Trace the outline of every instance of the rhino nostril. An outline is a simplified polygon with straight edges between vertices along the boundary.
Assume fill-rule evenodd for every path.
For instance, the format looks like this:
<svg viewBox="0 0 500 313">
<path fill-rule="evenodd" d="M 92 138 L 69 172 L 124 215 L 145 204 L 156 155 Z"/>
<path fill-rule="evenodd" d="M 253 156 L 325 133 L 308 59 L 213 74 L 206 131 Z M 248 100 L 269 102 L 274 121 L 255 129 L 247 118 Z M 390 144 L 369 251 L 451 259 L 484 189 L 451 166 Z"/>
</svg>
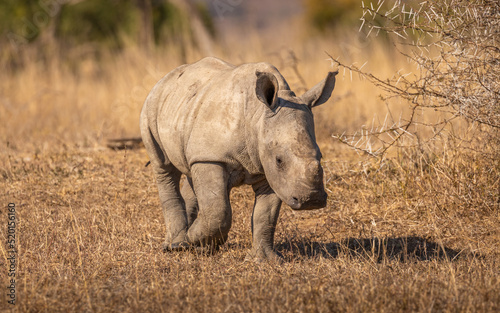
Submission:
<svg viewBox="0 0 500 313">
<path fill-rule="evenodd" d="M 293 209 L 299 209 L 301 205 L 298 198 L 296 197 L 290 197 L 287 202 L 288 205 Z"/>
</svg>

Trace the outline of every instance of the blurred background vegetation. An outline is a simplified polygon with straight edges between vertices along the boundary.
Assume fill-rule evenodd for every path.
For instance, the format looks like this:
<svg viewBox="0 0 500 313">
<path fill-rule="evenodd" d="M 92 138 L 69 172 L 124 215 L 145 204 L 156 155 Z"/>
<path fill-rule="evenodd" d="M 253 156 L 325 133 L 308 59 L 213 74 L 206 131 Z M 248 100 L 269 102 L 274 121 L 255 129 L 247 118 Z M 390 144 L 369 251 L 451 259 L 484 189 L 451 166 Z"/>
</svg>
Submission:
<svg viewBox="0 0 500 313">
<path fill-rule="evenodd" d="M 354 134 L 352 142 L 363 142 L 372 150 L 372 141 L 360 128 L 370 126 L 389 138 L 377 140 L 386 152 L 394 125 L 405 125 L 403 133 L 412 131 L 423 137 L 436 137 L 433 127 L 443 124 L 449 126 L 457 120 L 491 126 L 495 138 L 498 125 L 495 121 L 498 110 L 497 99 L 498 39 L 495 31 L 499 4 L 488 0 L 464 1 L 439 0 L 436 4 L 414 0 L 400 1 L 314 0 L 82 0 L 5 0 L 0 2 L 0 70 L 5 75 L 26 75 L 22 85 L 36 84 L 32 98 L 21 100 L 19 94 L 5 93 L 6 103 L 26 102 L 39 111 L 39 103 L 32 102 L 41 94 L 65 93 L 53 86 L 75 80 L 75 88 L 90 89 L 96 78 L 103 79 L 103 99 L 98 100 L 100 110 L 109 110 L 105 115 L 96 114 L 91 106 L 81 104 L 82 109 L 106 126 L 93 140 L 107 133 L 137 134 L 137 125 L 131 128 L 127 124 L 134 123 L 142 102 L 155 82 L 166 73 L 180 64 L 193 62 L 208 55 L 216 56 L 235 64 L 246 62 L 265 61 L 275 64 L 298 92 L 305 90 L 322 77 L 325 71 L 340 67 L 342 76 L 348 83 L 340 84 L 335 101 L 342 100 L 343 105 L 318 109 L 319 136 L 332 141 L 331 135 L 335 133 Z M 428 81 L 447 90 L 462 90 L 463 86 L 456 82 L 458 77 L 467 78 L 470 71 L 489 75 L 477 74 L 476 82 L 467 83 L 460 99 L 452 100 L 444 96 L 450 92 L 429 91 Z M 471 65 L 443 73 L 441 64 Z M 13 81 L 8 79 L 2 87 L 9 92 L 21 88 Z M 419 112 L 438 106 L 440 114 Z M 477 99 L 491 100 L 486 111 Z M 51 85 L 40 88 L 40 76 Z M 482 18 L 471 19 L 472 14 L 483 14 Z M 433 20 L 428 19 L 434 12 L 440 12 Z M 461 24 L 462 33 L 453 32 Z M 387 116 L 391 116 L 391 124 L 386 126 Z M 347 144 L 347 137 L 341 136 L 340 140 Z M 363 140 L 358 141 L 359 134 L 364 134 Z M 54 116 L 63 115 L 63 108 Z M 421 119 L 417 122 L 412 119 L 416 116 Z M 113 115 L 118 109 L 119 117 Z"/>
<path fill-rule="evenodd" d="M 136 114 L 141 102 L 156 80 L 179 64 L 193 62 L 205 56 L 217 56 L 236 64 L 254 61 L 267 61 L 276 65 L 288 79 L 295 90 L 302 91 L 321 78 L 324 71 L 339 65 L 351 82 L 338 96 L 353 104 L 327 109 L 319 108 L 318 125 L 323 128 L 327 137 L 341 128 L 352 133 L 362 125 L 368 125 L 390 113 L 405 117 L 416 113 L 408 109 L 416 90 L 425 98 L 437 102 L 419 106 L 419 108 L 431 107 L 444 99 L 434 97 L 424 85 L 419 85 L 424 74 L 435 78 L 434 82 L 448 81 L 450 90 L 459 90 L 462 86 L 454 85 L 458 71 L 440 78 L 435 64 L 453 64 L 455 56 L 465 56 L 464 51 L 483 51 L 480 41 L 494 47 L 498 44 L 494 30 L 498 6 L 495 2 L 479 0 L 473 2 L 441 0 L 432 8 L 431 2 L 409 1 L 305 0 L 248 1 L 240 0 L 5 0 L 0 3 L 0 69 L 4 74 L 17 73 L 26 68 L 33 75 L 56 75 L 54 82 L 68 74 L 70 79 L 79 79 L 87 74 L 88 78 L 126 76 L 133 86 L 125 87 L 126 92 L 134 89 L 134 96 L 126 101 L 131 115 Z M 489 74 L 491 84 L 495 83 L 498 48 L 485 48 L 484 53 L 473 55 L 456 64 L 471 64 L 470 69 L 460 71 L 460 75 L 467 77 L 465 72 L 478 70 Z M 478 104 L 464 116 L 466 104 L 456 106 L 457 101 L 447 103 L 453 110 L 453 116 L 461 116 L 470 121 L 484 121 L 475 115 L 490 116 L 498 108 L 494 99 L 488 112 Z M 453 27 L 462 20 L 469 21 L 469 25 L 483 19 L 470 20 L 470 9 L 475 15 L 485 11 L 488 15 L 471 30 L 464 26 L 463 35 L 483 32 L 483 37 L 461 37 L 453 32 Z M 407 84 L 406 90 L 380 85 L 377 79 Z M 421 114 L 424 124 L 435 126 L 437 114 Z M 387 88 L 398 91 L 391 99 L 384 97 L 377 99 L 377 95 L 387 92 Z M 497 85 L 482 91 L 486 100 L 490 92 L 495 97 Z M 443 11 L 433 21 L 425 18 L 442 7 Z M 447 47 L 457 47 L 457 52 L 450 53 Z M 432 42 L 442 42 L 446 47 L 442 48 Z M 489 121 L 488 126 L 497 127 L 497 123 Z M 353 120 L 346 126 L 345 119 Z M 477 86 L 472 82 L 467 87 Z M 466 92 L 474 95 L 473 89 Z"/>
<path fill-rule="evenodd" d="M 76 48 L 90 50 L 97 56 L 102 50 L 119 51 L 130 45 L 138 45 L 147 50 L 153 47 L 175 44 L 183 54 L 188 46 L 195 46 L 206 52 L 211 51 L 211 42 L 215 40 L 218 32 L 227 32 L 228 24 L 223 24 L 229 20 L 234 24 L 244 24 L 249 35 L 252 28 L 259 28 L 258 22 L 253 25 L 248 25 L 249 20 L 240 16 L 266 16 L 266 6 L 271 8 L 267 13 L 276 14 L 276 8 L 272 11 L 273 3 L 266 5 L 265 1 L 255 1 L 251 4 L 236 0 L 231 1 L 221 0 L 213 1 L 207 0 L 76 0 L 5 0 L 0 3 L 0 44 L 4 47 L 2 59 L 13 65 L 19 65 L 20 61 L 19 51 L 27 45 L 36 46 L 41 58 L 54 53 L 54 47 L 63 51 Z M 293 14 L 286 14 L 287 8 L 298 8 L 302 20 L 301 27 L 313 32 L 323 34 L 340 27 L 351 26 L 359 26 L 360 8 L 360 1 L 346 0 L 296 0 L 294 1 L 275 1 L 273 5 L 286 13 L 273 19 L 282 21 L 290 18 Z M 217 28 L 216 22 L 223 26 Z M 64 57 L 65 53 L 61 53 L 60 57 Z M 268 27 L 277 26 L 273 24 Z"/>
<path fill-rule="evenodd" d="M 123 48 L 125 40 L 131 40 L 137 43 L 146 41 L 145 36 L 154 37 L 156 44 L 189 26 L 193 14 L 200 17 L 206 30 L 213 38 L 217 34 L 213 21 L 213 15 L 230 13 L 236 10 L 242 1 L 209 1 L 130 0 L 5 0 L 0 3 L 0 33 L 19 43 L 31 43 L 46 35 L 60 41 L 68 41 L 72 44 L 98 43 L 114 48 Z M 322 31 L 326 31 L 336 26 L 355 23 L 359 22 L 360 2 L 349 0 L 302 0 L 305 18 L 312 27 Z M 276 1 L 286 6 L 286 1 Z M 151 33 L 144 33 L 145 29 Z"/>
<path fill-rule="evenodd" d="M 301 92 L 323 77 L 324 73 L 333 67 L 324 51 L 328 51 L 346 62 L 366 61 L 366 53 L 376 51 L 383 56 L 373 67 L 385 66 L 383 59 L 390 59 L 391 48 L 388 42 L 373 41 L 359 31 L 362 8 L 358 0 L 279 0 L 275 1 L 257 0 L 250 1 L 234 0 L 5 0 L 0 3 L 0 72 L 24 77 L 22 87 L 12 79 L 5 81 L 4 103 L 29 103 L 34 117 L 47 114 L 47 130 L 52 118 L 61 121 L 58 125 L 75 130 L 64 132 L 65 136 L 83 136 L 76 130 L 87 128 L 75 121 L 66 126 L 62 120 L 74 120 L 70 108 L 81 108 L 80 115 L 90 125 L 95 124 L 91 142 L 103 136 L 134 135 L 138 133 L 136 121 L 142 103 L 147 93 L 159 78 L 178 65 L 192 62 L 209 55 L 216 56 L 235 64 L 246 62 L 265 61 L 275 64 L 287 78 L 294 89 Z M 322 109 L 318 122 L 326 138 L 350 115 L 356 120 L 351 130 L 371 119 L 372 112 L 384 104 L 372 105 L 367 111 L 368 101 L 353 98 L 352 101 L 364 105 L 333 109 Z M 58 99 L 49 106 L 42 106 L 34 100 L 41 94 L 47 97 L 66 94 L 61 88 L 73 88 L 82 89 L 76 93 L 84 94 L 88 90 L 102 90 L 102 98 L 94 99 L 96 108 L 82 103 L 86 101 L 86 95 L 73 102 L 70 93 L 65 101 Z M 17 94 L 12 91 L 34 84 L 31 97 L 25 91 Z M 340 97 L 354 97 L 346 85 L 346 90 L 340 90 Z M 47 112 L 40 112 L 58 104 L 63 107 Z M 6 117 L 13 114 L 8 105 L 0 109 L 7 110 Z M 396 64 L 391 60 L 391 66 L 383 71 L 390 73 Z M 25 125 L 32 130 L 41 121 Z M 99 78 L 101 86 L 92 86 Z M 357 89 L 371 89 L 365 84 Z M 40 80 L 48 85 L 42 87 Z"/>
<path fill-rule="evenodd" d="M 415 1 L 299 0 L 64 0 L 5 0 L 0 3 L 0 70 L 11 79 L 3 81 L 4 116 L 12 116 L 16 106 L 8 103 L 26 103 L 33 117 L 47 116 L 45 126 L 49 132 L 51 118 L 60 121 L 57 125 L 74 131 L 61 132 L 61 136 L 81 136 L 78 130 L 94 127 L 85 137 L 97 142 L 106 136 L 138 134 L 136 119 L 143 100 L 156 81 L 179 64 L 189 63 L 211 54 L 235 64 L 257 61 L 265 61 L 275 64 L 296 91 L 301 92 L 323 77 L 325 71 L 339 67 L 346 82 L 338 85 L 335 101 L 343 104 L 317 108 L 318 137 L 331 146 L 333 134 L 344 134 L 335 138 L 347 145 L 370 154 L 380 148 L 384 154 L 396 139 L 410 138 L 413 146 L 429 142 L 448 129 L 456 138 L 457 128 L 462 133 L 458 138 L 478 137 L 469 127 L 487 132 L 488 143 L 497 142 L 498 126 L 498 36 L 497 31 L 499 4 L 488 0 L 462 1 L 441 0 L 436 2 Z M 40 95 L 52 97 L 60 97 L 48 106 L 40 106 Z M 101 98 L 87 99 L 88 90 L 101 90 Z M 62 102 L 61 97 L 69 87 L 77 89 Z M 22 89 L 33 84 L 31 96 Z M 37 120 L 26 128 L 33 130 L 41 121 Z M 80 117 L 71 115 L 74 108 L 79 109 Z M 23 77 L 21 86 L 12 77 Z M 75 93 L 82 95 L 78 100 L 71 99 Z M 455 98 L 448 96 L 459 90 Z M 410 132 L 414 137 L 402 136 Z M 476 73 L 474 80 L 469 73 Z M 74 121 L 65 124 L 64 119 Z M 362 130 L 369 127 L 373 132 Z"/>
<path fill-rule="evenodd" d="M 53 54 L 53 47 L 64 50 L 75 48 L 81 49 L 90 47 L 97 56 L 102 50 L 121 51 L 128 45 L 139 45 L 147 49 L 159 44 L 174 42 L 182 49 L 188 44 L 196 44 L 198 39 L 193 37 L 193 32 L 204 32 L 204 36 L 215 37 L 215 28 L 206 2 L 192 2 L 156 0 L 6 0 L 0 3 L 0 30 L 2 47 L 11 46 L 3 50 L 4 58 L 13 61 L 19 61 L 19 49 L 27 45 L 36 46 L 40 52 Z M 200 29 L 196 24 L 197 19 L 202 24 Z"/>
<path fill-rule="evenodd" d="M 359 21 L 359 9 L 361 5 L 359 1 L 345 0 L 305 0 L 303 1 L 306 12 L 307 21 L 315 28 L 323 32 L 336 26 L 353 23 Z"/>
</svg>

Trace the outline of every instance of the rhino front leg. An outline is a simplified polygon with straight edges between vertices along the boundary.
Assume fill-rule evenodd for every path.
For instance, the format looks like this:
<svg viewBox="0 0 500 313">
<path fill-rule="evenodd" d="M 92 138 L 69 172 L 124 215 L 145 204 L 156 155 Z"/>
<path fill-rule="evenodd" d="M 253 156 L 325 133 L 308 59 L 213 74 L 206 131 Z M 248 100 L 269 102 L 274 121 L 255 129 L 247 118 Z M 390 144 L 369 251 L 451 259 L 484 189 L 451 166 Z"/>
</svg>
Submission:
<svg viewBox="0 0 500 313">
<path fill-rule="evenodd" d="M 198 214 L 198 202 L 195 194 L 193 190 L 193 184 L 191 179 L 185 176 L 182 183 L 181 192 L 182 198 L 184 199 L 186 211 L 188 228 L 192 225 Z"/>
<path fill-rule="evenodd" d="M 170 164 L 169 165 L 165 165 L 156 170 L 156 175 L 159 194 L 166 226 L 166 238 L 163 248 L 166 250 L 174 250 L 187 246 L 186 240 L 187 224 L 187 220 L 185 206 L 179 190 L 179 185 L 181 173 Z"/>
<path fill-rule="evenodd" d="M 255 194 L 255 200 L 252 218 L 252 249 L 247 256 L 245 260 L 250 260 L 261 261 L 265 260 L 272 261 L 278 261 L 280 258 L 274 250 L 274 235 L 277 222 L 282 201 L 280 199 L 274 192 L 269 185 L 267 181 L 263 181 L 253 185 L 253 187 Z"/>
<path fill-rule="evenodd" d="M 213 248 L 225 242 L 231 226 L 232 218 L 232 213 L 229 199 L 228 174 L 223 165 L 218 163 L 196 163 L 191 168 L 193 186 L 199 209 L 197 217 L 188 230 L 187 235 L 189 242 L 194 245 L 208 246 Z"/>
</svg>

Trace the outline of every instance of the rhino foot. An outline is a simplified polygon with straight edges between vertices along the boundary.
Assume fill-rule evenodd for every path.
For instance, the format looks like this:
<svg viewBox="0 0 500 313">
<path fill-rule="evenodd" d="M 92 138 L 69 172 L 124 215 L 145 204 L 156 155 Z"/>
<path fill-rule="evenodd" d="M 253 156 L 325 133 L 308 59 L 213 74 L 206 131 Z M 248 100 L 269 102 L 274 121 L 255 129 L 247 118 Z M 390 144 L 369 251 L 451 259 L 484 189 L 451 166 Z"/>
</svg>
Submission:
<svg viewBox="0 0 500 313">
<path fill-rule="evenodd" d="M 173 243 L 164 243 L 162 244 L 162 248 L 164 252 L 183 251 L 188 250 L 192 247 L 191 246 L 188 242 L 181 241 L 183 242 Z"/>
<path fill-rule="evenodd" d="M 181 241 L 183 242 L 171 243 L 164 243 L 162 244 L 162 248 L 164 252 L 185 251 L 191 251 L 196 252 L 202 254 L 206 254 L 208 255 L 213 254 L 219 251 L 220 246 L 218 245 L 197 245 L 191 244 L 185 241 Z"/>
</svg>

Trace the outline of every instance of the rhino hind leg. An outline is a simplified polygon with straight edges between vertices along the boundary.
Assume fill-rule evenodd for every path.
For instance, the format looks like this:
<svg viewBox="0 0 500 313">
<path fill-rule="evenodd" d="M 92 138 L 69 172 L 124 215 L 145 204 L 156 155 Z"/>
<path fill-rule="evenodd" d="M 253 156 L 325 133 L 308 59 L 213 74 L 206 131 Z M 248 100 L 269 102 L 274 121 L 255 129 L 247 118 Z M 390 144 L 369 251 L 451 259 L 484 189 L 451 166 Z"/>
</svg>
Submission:
<svg viewBox="0 0 500 313">
<path fill-rule="evenodd" d="M 198 201 L 194 192 L 193 187 L 192 179 L 191 179 L 186 176 L 184 176 L 181 189 L 181 194 L 185 204 L 187 218 L 187 222 L 188 228 L 192 225 L 194 221 L 197 217 L 199 209 L 198 208 Z"/>
<path fill-rule="evenodd" d="M 192 179 L 192 183 L 196 196 L 199 209 L 197 216 L 188 230 L 187 235 L 190 244 L 198 246 L 205 246 L 213 249 L 222 244 L 227 240 L 232 221 L 232 213 L 229 198 L 228 178 L 229 176 L 223 165 L 218 163 L 196 163 L 191 167 Z"/>
<path fill-rule="evenodd" d="M 166 225 L 166 237 L 164 245 L 164 250 L 172 250 L 173 248 L 184 247 L 186 244 L 187 220 L 185 205 L 180 193 L 179 184 L 181 173 L 170 164 L 161 167 L 159 170 L 156 170 L 156 176 L 161 204 Z"/>
</svg>

